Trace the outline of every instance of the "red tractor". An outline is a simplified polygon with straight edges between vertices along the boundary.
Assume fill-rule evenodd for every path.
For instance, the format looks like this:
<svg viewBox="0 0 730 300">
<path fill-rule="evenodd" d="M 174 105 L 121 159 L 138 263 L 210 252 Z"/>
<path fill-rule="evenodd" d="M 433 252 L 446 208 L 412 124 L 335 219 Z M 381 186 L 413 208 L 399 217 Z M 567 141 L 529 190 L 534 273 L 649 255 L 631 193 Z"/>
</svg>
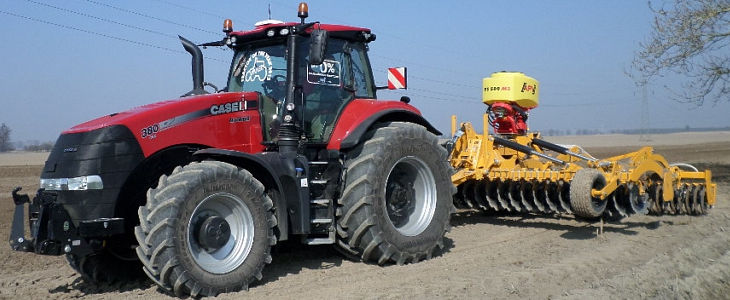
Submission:
<svg viewBox="0 0 730 300">
<path fill-rule="evenodd" d="M 378 101 L 367 50 L 375 35 L 367 28 L 304 22 L 308 14 L 303 2 L 299 11 L 300 22 L 261 21 L 252 31 L 233 31 L 231 21 L 224 22 L 225 37 L 220 41 L 199 45 L 230 47 L 234 52 L 226 88 L 209 94 L 204 87 L 202 54 L 198 46 L 180 37 L 185 49 L 193 55 L 193 89 L 179 99 L 160 102 L 109 115 L 73 127 L 60 135 L 43 169 L 38 192 L 34 198 L 12 191 L 16 207 L 10 239 L 12 249 L 46 255 L 65 255 L 72 267 L 86 280 L 96 282 L 123 280 L 142 272 L 162 287 L 178 295 L 205 296 L 244 289 L 261 277 L 263 267 L 272 261 L 270 250 L 278 241 L 298 240 L 305 244 L 331 244 L 350 257 L 370 262 L 403 264 L 430 258 L 442 245 L 453 209 L 451 171 L 446 150 L 438 144 L 438 132 L 405 97 L 400 101 Z M 30 238 L 24 237 L 25 203 L 29 203 Z"/>
</svg>

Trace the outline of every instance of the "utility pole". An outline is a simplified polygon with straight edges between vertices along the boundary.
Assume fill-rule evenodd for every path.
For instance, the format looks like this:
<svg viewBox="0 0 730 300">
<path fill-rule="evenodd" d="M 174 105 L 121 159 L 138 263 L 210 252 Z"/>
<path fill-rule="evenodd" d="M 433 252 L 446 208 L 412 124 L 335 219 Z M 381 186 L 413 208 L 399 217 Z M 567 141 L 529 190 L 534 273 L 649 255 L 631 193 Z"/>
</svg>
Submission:
<svg viewBox="0 0 730 300">
<path fill-rule="evenodd" d="M 641 124 L 639 141 L 649 142 L 651 139 L 649 132 L 650 127 L 649 116 L 650 116 L 649 111 L 649 107 L 647 93 L 647 86 L 645 83 L 642 87 L 641 111 Z"/>
</svg>

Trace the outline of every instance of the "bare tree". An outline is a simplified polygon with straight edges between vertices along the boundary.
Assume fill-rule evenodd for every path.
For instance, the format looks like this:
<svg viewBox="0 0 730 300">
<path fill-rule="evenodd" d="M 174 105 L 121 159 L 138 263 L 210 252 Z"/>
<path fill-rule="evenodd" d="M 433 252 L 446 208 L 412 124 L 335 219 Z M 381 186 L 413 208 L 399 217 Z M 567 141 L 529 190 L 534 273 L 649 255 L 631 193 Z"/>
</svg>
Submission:
<svg viewBox="0 0 730 300">
<path fill-rule="evenodd" d="M 14 150 L 10 141 L 10 137 L 11 129 L 4 123 L 3 122 L 0 126 L 0 152 L 5 152 L 9 151 Z"/>
<path fill-rule="evenodd" d="M 23 149 L 26 151 L 32 151 L 36 152 L 41 151 L 47 151 L 45 152 L 52 150 L 54 143 L 50 142 L 45 142 L 41 143 L 35 143 L 30 145 L 26 145 Z"/>
<path fill-rule="evenodd" d="M 689 79 L 679 87 L 666 87 L 673 92 L 677 100 L 702 106 L 708 98 L 714 103 L 730 100 L 730 38 L 730 0 L 672 0 L 668 8 L 663 7 L 655 8 L 650 1 L 649 5 L 655 15 L 652 33 L 647 42 L 641 44 L 641 50 L 637 52 L 632 65 L 633 71 L 631 75 L 639 85 L 645 85 L 655 78 L 664 76 L 670 73 L 678 74 Z"/>
</svg>

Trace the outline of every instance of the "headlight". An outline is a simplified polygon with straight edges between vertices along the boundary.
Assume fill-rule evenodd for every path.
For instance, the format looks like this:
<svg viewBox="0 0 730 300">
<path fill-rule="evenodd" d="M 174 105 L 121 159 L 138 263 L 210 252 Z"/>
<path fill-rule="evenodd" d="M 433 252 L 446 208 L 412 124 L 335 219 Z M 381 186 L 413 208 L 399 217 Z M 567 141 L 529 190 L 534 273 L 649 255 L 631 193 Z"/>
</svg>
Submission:
<svg viewBox="0 0 730 300">
<path fill-rule="evenodd" d="M 98 175 L 89 175 L 87 176 L 83 176 L 71 178 L 60 178 L 40 179 L 40 188 L 47 190 L 53 190 L 57 191 L 62 190 L 82 190 L 103 189 L 103 185 L 101 177 Z"/>
</svg>

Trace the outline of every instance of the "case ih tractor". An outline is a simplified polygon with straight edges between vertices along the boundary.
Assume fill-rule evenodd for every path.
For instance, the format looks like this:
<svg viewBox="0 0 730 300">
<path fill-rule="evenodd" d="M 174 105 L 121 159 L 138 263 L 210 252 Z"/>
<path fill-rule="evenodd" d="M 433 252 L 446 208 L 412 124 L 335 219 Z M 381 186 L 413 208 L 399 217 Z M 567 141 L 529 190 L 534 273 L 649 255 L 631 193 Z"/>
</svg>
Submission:
<svg viewBox="0 0 730 300">
<path fill-rule="evenodd" d="M 261 22 L 251 31 L 233 31 L 231 21 L 224 22 L 225 37 L 221 41 L 200 45 L 230 47 L 234 52 L 226 89 L 211 94 L 204 90 L 202 55 L 199 47 L 181 37 L 185 49 L 193 55 L 193 89 L 179 99 L 151 104 L 112 114 L 73 127 L 60 135 L 42 171 L 39 190 L 33 199 L 13 191 L 16 206 L 10 241 L 12 249 L 46 255 L 65 255 L 71 266 L 89 282 L 124 280 L 144 271 L 154 282 L 177 295 L 208 296 L 247 288 L 250 283 L 261 278 L 263 267 L 272 261 L 270 250 L 278 241 L 298 240 L 305 244 L 332 244 L 347 256 L 381 264 L 392 262 L 400 264 L 427 259 L 441 246 L 453 210 L 451 172 L 446 150 L 438 144 L 437 132 L 408 101 L 376 101 L 376 89 L 366 50 L 376 36 L 365 28 L 305 22 L 308 7 L 302 2 L 299 12 L 300 22 Z M 30 238 L 25 238 L 25 203 L 29 203 Z"/>
</svg>

